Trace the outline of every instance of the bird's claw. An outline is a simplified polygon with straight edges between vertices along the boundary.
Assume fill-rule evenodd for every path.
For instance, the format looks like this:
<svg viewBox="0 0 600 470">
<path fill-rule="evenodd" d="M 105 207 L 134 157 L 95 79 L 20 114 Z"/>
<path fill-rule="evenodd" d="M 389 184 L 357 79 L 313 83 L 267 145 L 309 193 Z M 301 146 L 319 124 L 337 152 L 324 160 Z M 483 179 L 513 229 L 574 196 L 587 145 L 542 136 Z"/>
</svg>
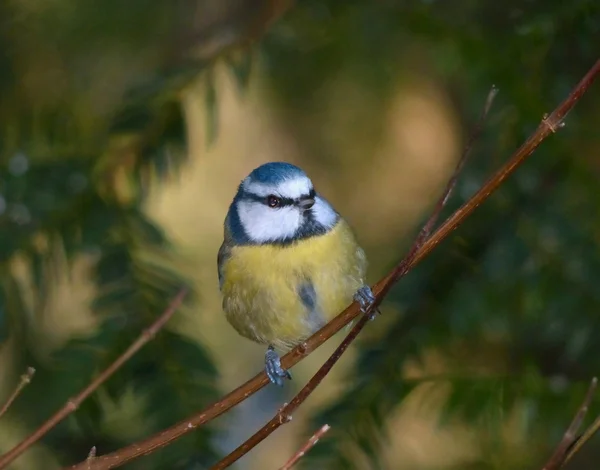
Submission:
<svg viewBox="0 0 600 470">
<path fill-rule="evenodd" d="M 367 313 L 376 300 L 375 296 L 369 286 L 366 285 L 358 289 L 354 296 L 354 300 L 358 302 L 363 313 Z M 380 313 L 377 308 L 369 313 L 369 320 L 374 320 L 376 313 Z"/>
<path fill-rule="evenodd" d="M 279 386 L 283 386 L 283 378 L 292 379 L 290 372 L 285 369 L 281 366 L 281 360 L 279 356 L 272 346 L 269 346 L 265 354 L 265 371 L 270 381 L 275 384 Z"/>
</svg>

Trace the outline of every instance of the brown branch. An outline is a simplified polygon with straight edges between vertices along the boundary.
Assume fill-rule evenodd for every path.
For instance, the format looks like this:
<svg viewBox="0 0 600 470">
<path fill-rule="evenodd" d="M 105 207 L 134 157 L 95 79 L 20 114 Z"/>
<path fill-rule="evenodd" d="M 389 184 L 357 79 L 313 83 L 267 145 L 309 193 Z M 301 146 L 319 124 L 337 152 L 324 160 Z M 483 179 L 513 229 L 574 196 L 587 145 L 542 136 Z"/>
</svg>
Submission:
<svg viewBox="0 0 600 470">
<path fill-rule="evenodd" d="M 368 315 L 362 315 L 360 319 L 329 358 L 317 372 L 289 403 L 283 406 L 273 418 L 247 440 L 215 465 L 211 467 L 211 470 L 218 470 L 226 468 L 235 462 L 257 445 L 282 425 L 290 421 L 293 413 L 308 397 L 326 376 L 348 347 L 358 335 L 368 321 Z"/>
<path fill-rule="evenodd" d="M 314 447 L 323 436 L 325 434 L 330 430 L 330 426 L 328 424 L 324 424 L 318 431 L 313 434 L 310 438 L 279 470 L 289 470 L 313 447 Z"/>
<path fill-rule="evenodd" d="M 566 462 L 568 457 L 573 455 L 585 442 L 579 444 L 577 448 L 570 450 L 577 438 L 577 435 L 592 401 L 597 387 L 598 381 L 595 376 L 591 382 L 585 397 L 570 425 L 550 458 L 545 465 L 542 470 L 559 470 Z"/>
<path fill-rule="evenodd" d="M 480 190 L 468 201 L 450 216 L 430 238 L 426 240 L 415 254 L 410 266 L 398 266 L 372 288 L 377 300 L 377 305 L 390 289 L 403 270 L 413 267 L 424 258 L 443 240 L 454 230 L 512 174 L 554 129 L 558 128 L 564 118 L 590 86 L 600 72 L 600 60 L 598 60 L 559 106 L 550 115 L 545 117 L 536 130 L 514 154 L 508 162 L 486 182 Z M 166 446 L 180 437 L 192 431 L 224 413 L 264 387 L 268 382 L 265 372 L 261 372 L 219 400 L 200 412 L 152 436 L 106 455 L 97 457 L 90 470 L 103 470 L 118 467 L 132 460 L 155 451 Z M 312 352 L 346 325 L 361 314 L 358 304 L 354 303 L 306 341 L 292 350 L 282 358 L 282 367 L 289 369 Z M 73 470 L 85 470 L 84 462 L 70 467 Z"/>
<path fill-rule="evenodd" d="M 594 421 L 585 431 L 571 446 L 567 453 L 565 460 L 563 465 L 569 462 L 574 455 L 581 450 L 582 447 L 597 433 L 600 428 L 600 415 Z"/>
<path fill-rule="evenodd" d="M 458 177 L 467 161 L 473 146 L 483 130 L 483 126 L 498 91 L 498 90 L 493 84 L 487 97 L 481 114 L 466 144 L 460 159 L 457 164 L 453 174 L 449 180 L 442 195 L 438 200 L 429 219 L 423 226 L 408 252 L 395 269 L 396 274 L 393 282 L 395 282 L 405 275 L 410 268 L 417 253 L 422 247 L 429 236 L 449 198 L 456 184 Z"/>
<path fill-rule="evenodd" d="M 68 400 L 62 408 L 58 411 L 29 436 L 8 452 L 0 457 L 0 469 L 4 468 L 35 443 L 66 417 L 77 409 L 83 401 L 87 398 L 142 347 L 151 340 L 173 315 L 179 307 L 187 293 L 187 289 L 182 289 L 172 301 L 166 309 L 150 327 L 141 333 L 137 340 L 131 344 L 129 348 L 106 369 L 100 374 L 82 391 L 76 396 Z M 93 468 L 92 460 L 86 463 L 88 468 Z"/>
<path fill-rule="evenodd" d="M 91 465 L 96 456 L 97 450 L 96 446 L 93 446 L 88 454 L 88 456 L 86 460 L 88 470 L 91 468 Z"/>
<path fill-rule="evenodd" d="M 35 373 L 35 369 L 32 367 L 28 367 L 26 373 L 21 376 L 20 381 L 15 389 L 12 393 L 8 398 L 0 410 L 0 418 L 6 413 L 12 404 L 22 391 L 31 381 Z"/>
<path fill-rule="evenodd" d="M 77 396 L 67 401 L 63 408 L 58 411 L 33 433 L 15 447 L 5 454 L 0 456 L 0 469 L 3 469 L 67 416 L 78 408 L 80 404 L 129 359 L 159 331 L 174 313 L 188 292 L 183 289 L 173 300 L 167 309 L 151 327 L 147 330 L 130 346 L 128 350 L 92 382 Z M 242 19 L 250 18 L 247 24 L 243 24 L 241 33 L 234 35 L 232 40 L 222 40 L 217 37 L 210 39 L 215 47 L 209 48 L 201 58 L 207 61 L 211 61 L 230 50 L 234 46 L 244 46 L 256 40 L 294 4 L 294 0 L 265 0 L 259 8 L 253 8 L 252 15 L 246 15 L 247 11 L 243 12 Z M 87 460 L 80 465 L 87 469 L 96 468 L 95 448 L 93 448 Z M 1 410 L 0 416 L 4 413 L 26 384 L 20 385 Z M 212 33 L 218 33 L 218 28 L 214 28 Z M 201 49 L 200 45 L 195 45 Z"/>
<path fill-rule="evenodd" d="M 356 324 L 334 352 L 317 372 L 291 401 L 279 410 L 278 414 L 246 441 L 214 466 L 210 470 L 219 470 L 228 467 L 244 455 L 273 432 L 280 426 L 290 420 L 293 413 L 314 391 L 330 371 L 367 323 L 369 317 L 367 312 Z M 488 94 L 482 114 L 469 139 L 453 174 L 449 180 L 444 191 L 434 207 L 433 212 L 418 234 L 410 249 L 394 270 L 396 274 L 392 282 L 396 282 L 408 272 L 416 255 L 428 238 L 437 220 L 456 184 L 458 177 L 469 155 L 474 142 L 481 132 L 486 117 L 498 90 L 493 86 Z M 383 295 L 378 295 L 376 305 L 372 306 L 371 311 L 381 302 Z"/>
</svg>

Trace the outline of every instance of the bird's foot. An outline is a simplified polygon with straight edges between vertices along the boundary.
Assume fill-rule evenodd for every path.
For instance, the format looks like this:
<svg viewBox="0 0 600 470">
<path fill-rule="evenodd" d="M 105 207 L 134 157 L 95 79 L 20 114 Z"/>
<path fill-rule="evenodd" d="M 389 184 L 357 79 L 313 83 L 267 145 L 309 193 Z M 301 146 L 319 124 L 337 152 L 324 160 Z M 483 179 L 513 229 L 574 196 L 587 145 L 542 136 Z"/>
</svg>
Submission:
<svg viewBox="0 0 600 470">
<path fill-rule="evenodd" d="M 281 365 L 281 361 L 280 357 L 274 349 L 273 346 L 269 346 L 265 354 L 265 371 L 270 381 L 275 384 L 279 386 L 283 386 L 283 378 L 292 379 L 290 372 L 284 369 Z"/>
<path fill-rule="evenodd" d="M 363 313 L 367 313 L 367 312 L 376 300 L 374 295 L 372 291 L 369 286 L 365 285 L 356 292 L 354 296 L 354 300 L 358 302 Z M 378 312 L 380 313 L 378 309 L 376 308 L 368 314 L 369 320 L 373 320 Z"/>
</svg>

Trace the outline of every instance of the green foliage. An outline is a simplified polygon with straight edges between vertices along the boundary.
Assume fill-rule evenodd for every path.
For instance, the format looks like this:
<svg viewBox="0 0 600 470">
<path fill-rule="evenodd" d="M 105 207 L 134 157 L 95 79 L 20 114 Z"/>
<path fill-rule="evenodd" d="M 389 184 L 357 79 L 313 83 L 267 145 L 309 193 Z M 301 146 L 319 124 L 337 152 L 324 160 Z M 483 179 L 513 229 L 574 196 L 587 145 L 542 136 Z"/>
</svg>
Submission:
<svg viewBox="0 0 600 470">
<path fill-rule="evenodd" d="M 404 280 L 389 299 L 403 311 L 383 336 L 360 343 L 360 357 L 348 377 L 344 393 L 313 417 L 307 432 L 327 421 L 333 431 L 300 461 L 303 468 L 350 469 L 361 468 L 351 452 L 362 452 L 373 468 L 381 468 L 381 433 L 387 417 L 420 382 L 403 378 L 403 366 L 433 350 L 444 353 L 448 373 L 433 382 L 452 385 L 443 422 L 456 415 L 476 421 L 483 429 L 497 429 L 509 410 L 522 409 L 524 433 L 544 437 L 542 451 L 557 441 L 574 412 L 591 377 L 600 371 L 597 314 L 600 309 L 596 286 L 600 269 L 597 240 L 600 223 L 597 208 L 597 167 L 590 166 L 590 155 L 580 155 L 575 149 L 598 148 L 600 142 L 589 126 L 598 120 L 598 94 L 590 93 L 589 99 L 567 118 L 566 129 L 541 147 L 535 156 L 434 254 Z M 265 44 L 273 83 L 285 105 L 304 113 L 314 113 L 313 89 L 340 74 L 383 98 L 402 74 L 403 58 L 418 52 L 428 59 L 431 73 L 457 90 L 457 102 L 465 103 L 466 122 L 474 122 L 492 82 L 501 90 L 484 137 L 480 140 L 450 205 L 456 209 L 538 124 L 543 114 L 551 111 L 598 57 L 588 45 L 600 36 L 598 3 L 584 0 L 566 5 L 559 2 L 529 2 L 527 6 L 474 2 L 444 3 L 402 2 L 368 3 L 305 2 L 288 20 L 278 25 Z M 480 468 L 494 468 L 496 454 L 488 452 Z M 472 369 L 483 361 L 489 371 L 482 376 Z"/>
<path fill-rule="evenodd" d="M 190 283 L 177 267 L 179 260 L 159 226 L 145 215 L 142 208 L 151 185 L 174 174 L 186 160 L 186 124 L 175 90 L 154 87 L 154 94 L 140 93 L 124 85 L 126 99 L 89 121 L 94 112 L 84 106 L 74 90 L 57 101 L 26 105 L 18 71 L 27 58 L 14 53 L 19 49 L 14 30 L 5 30 L 0 37 L 0 94 L 11 97 L 0 116 L 0 327 L 1 339 L 13 338 L 19 346 L 17 356 L 18 368 L 27 364 L 37 368 L 35 379 L 11 409 L 32 431 L 105 369 L 162 313 L 179 290 Z M 103 454 L 142 438 L 192 414 L 217 397 L 216 372 L 213 361 L 202 346 L 166 329 L 153 339 L 75 412 L 43 438 L 43 442 L 57 453 L 64 464 L 81 461 L 93 445 Z M 90 307 L 100 320 L 99 329 L 90 337 L 73 339 L 50 355 L 40 345 L 40 327 L 52 283 L 82 255 L 94 261 L 91 275 L 97 293 Z M 135 8 L 118 4 L 104 5 L 100 16 L 84 8 L 63 6 L 58 16 L 64 27 L 46 36 L 49 43 L 63 44 L 64 59 L 81 60 L 81 53 L 89 54 L 98 37 L 109 37 L 111 45 L 144 43 L 147 37 L 134 28 L 125 38 L 106 26 L 134 19 L 140 27 L 149 21 L 155 30 L 165 30 L 155 4 L 147 5 L 142 19 Z M 152 457 L 132 464 L 130 468 L 204 468 L 218 457 L 212 445 L 214 431 L 207 426 Z M 28 18 L 34 42 L 48 30 L 47 16 L 34 14 Z M 31 290 L 17 278 L 12 267 L 15 260 L 25 261 L 32 280 Z M 3 4 L 1 9 L 18 24 L 23 20 L 14 7 Z M 104 53 L 113 47 L 105 43 Z M 93 27 L 81 28 L 87 22 Z"/>
<path fill-rule="evenodd" d="M 4 280 L 2 313 L 6 311 L 11 319 L 11 328 L 3 328 L 3 334 L 17 334 L 23 347 L 20 363 L 33 365 L 38 371 L 36 378 L 14 409 L 33 427 L 40 425 L 40 417 L 49 416 L 71 396 L 83 389 L 97 373 L 103 370 L 136 339 L 143 330 L 163 311 L 174 296 L 187 282 L 169 260 L 169 245 L 160 229 L 141 212 L 137 205 L 123 205 L 99 195 L 92 184 L 78 186 L 79 194 L 73 195 L 70 183 L 74 176 L 93 182 L 90 166 L 79 171 L 77 165 L 70 161 L 36 166 L 17 177 L 6 176 L 9 216 L 6 223 L 15 225 L 3 233 L 3 258 L 8 261 L 16 253 L 28 260 L 35 286 L 36 305 L 43 306 L 49 283 L 59 268 L 53 265 L 53 249 L 59 244 L 69 260 L 86 253 L 97 256 L 94 278 L 98 293 L 92 305 L 93 311 L 105 318 L 95 337 L 70 342 L 47 360 L 37 353 L 35 326 L 27 321 L 27 309 L 20 297 L 27 294 L 20 289 L 7 270 Z M 144 405 L 139 418 L 150 422 L 141 435 L 116 438 L 113 430 L 103 429 L 100 424 L 105 411 L 96 395 L 87 400 L 78 411 L 50 433 L 45 442 L 59 451 L 67 463 L 81 459 L 94 444 L 105 453 L 129 443 L 132 437 L 140 438 L 148 432 L 157 431 L 190 414 L 216 398 L 216 372 L 211 360 L 201 346 L 165 330 L 141 351 L 100 390 L 117 403 L 124 391 L 133 391 Z M 182 455 L 187 457 L 186 462 L 208 462 L 216 457 L 210 444 L 212 433 L 205 429 L 169 448 L 149 462 L 142 462 L 140 468 L 177 468 Z M 140 175 L 150 165 L 161 164 L 160 145 L 169 146 L 172 135 L 169 126 L 165 135 L 157 137 L 153 155 L 148 156 L 145 165 L 140 164 Z M 20 203 L 27 211 L 27 221 L 14 209 Z M 43 235 L 49 242 L 41 247 L 34 240 Z"/>
<path fill-rule="evenodd" d="M 189 4 L 134 1 L 127 3 L 111 1 L 102 4 L 48 2 L 35 8 L 26 2 L 0 2 L 0 214 L 0 340 L 15 339 L 18 367 L 35 366 L 38 374 L 11 410 L 32 430 L 111 363 L 164 310 L 177 291 L 189 282 L 177 268 L 177 257 L 161 229 L 142 210 L 152 184 L 173 176 L 185 164 L 187 123 L 178 99 L 181 88 L 202 74 L 208 146 L 219 137 L 219 89 L 212 57 L 192 60 L 178 49 L 193 22 Z M 359 357 L 346 380 L 344 392 L 312 417 L 308 433 L 327 421 L 333 430 L 301 460 L 300 466 L 330 470 L 358 468 L 357 452 L 374 468 L 385 468 L 381 450 L 389 417 L 410 393 L 427 383 L 448 387 L 447 405 L 439 424 L 466 418 L 484 435 L 482 457 L 468 468 L 511 468 L 498 434 L 506 414 L 517 410 L 521 419 L 519 431 L 531 438 L 530 454 L 545 452 L 560 436 L 580 400 L 589 378 L 600 370 L 598 278 L 600 274 L 597 160 L 600 95 L 590 93 L 567 119 L 565 129 L 551 139 L 475 215 L 400 284 L 388 300 L 401 311 L 381 336 L 359 342 Z M 596 59 L 600 33 L 600 5 L 596 0 L 508 2 L 345 1 L 305 0 L 275 25 L 257 51 L 236 51 L 224 63 L 243 96 L 258 56 L 280 106 L 316 126 L 309 129 L 293 124 L 299 141 L 315 159 L 327 159 L 329 148 L 309 133 L 328 126 L 319 116 L 325 86 L 341 77 L 354 82 L 368 96 L 376 117 L 382 115 L 397 84 L 409 74 L 420 74 L 446 86 L 470 128 L 492 83 L 501 89 L 484 136 L 480 139 L 448 209 L 457 208 L 523 140 Z M 80 461 L 94 445 L 104 454 L 185 418 L 217 397 L 215 365 L 202 346 L 165 329 L 42 441 L 66 463 Z M 97 292 L 90 308 L 102 321 L 92 337 L 73 339 L 49 356 L 40 347 L 39 327 L 53 282 L 64 270 L 61 255 L 70 263 L 84 256 L 93 260 L 92 277 Z M 130 468 L 205 468 L 216 460 L 213 428 L 197 430 L 158 453 L 130 464 Z M 405 367 L 415 361 L 427 369 L 426 355 L 434 351 L 444 357 L 444 374 L 408 379 Z M 25 286 L 12 267 L 17 260 L 26 264 L 33 288 Z M 364 121 L 377 132 L 380 118 Z"/>
</svg>

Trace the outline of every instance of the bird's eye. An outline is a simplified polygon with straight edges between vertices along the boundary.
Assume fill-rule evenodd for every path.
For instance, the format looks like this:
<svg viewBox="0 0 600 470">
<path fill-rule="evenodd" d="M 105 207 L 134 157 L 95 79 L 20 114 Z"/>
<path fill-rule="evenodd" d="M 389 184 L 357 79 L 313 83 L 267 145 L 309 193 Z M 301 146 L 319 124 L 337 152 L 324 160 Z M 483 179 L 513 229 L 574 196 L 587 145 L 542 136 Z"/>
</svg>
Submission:
<svg viewBox="0 0 600 470">
<path fill-rule="evenodd" d="M 271 195 L 267 197 L 267 203 L 269 207 L 274 208 L 279 206 L 281 202 L 281 200 L 279 197 L 272 195 Z"/>
</svg>

